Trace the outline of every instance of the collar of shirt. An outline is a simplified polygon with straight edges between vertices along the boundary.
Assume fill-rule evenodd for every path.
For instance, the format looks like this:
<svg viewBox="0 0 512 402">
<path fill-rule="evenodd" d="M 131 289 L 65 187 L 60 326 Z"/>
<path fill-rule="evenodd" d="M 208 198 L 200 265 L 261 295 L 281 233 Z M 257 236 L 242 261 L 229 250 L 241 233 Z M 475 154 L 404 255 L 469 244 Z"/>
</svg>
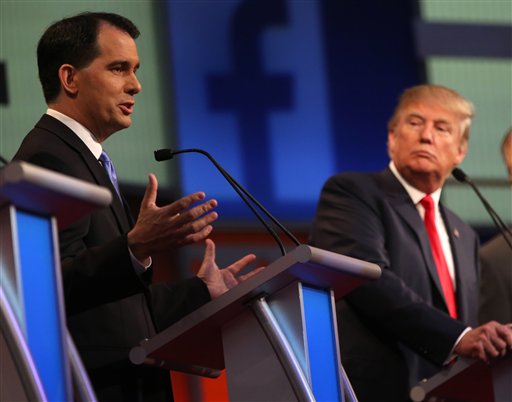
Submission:
<svg viewBox="0 0 512 402">
<path fill-rule="evenodd" d="M 95 157 L 98 160 L 102 152 L 102 147 L 93 134 L 86 128 L 75 120 L 64 114 L 53 109 L 49 108 L 46 113 L 58 120 L 69 128 L 80 138 Z M 138 261 L 133 254 L 130 248 L 128 247 L 133 266 L 135 270 L 139 275 L 146 271 L 152 264 L 152 260 L 150 256 L 147 261 L 143 262 Z"/>
<path fill-rule="evenodd" d="M 421 207 L 419 210 L 423 218 L 424 213 L 423 208 L 419 203 L 427 194 L 422 192 L 411 185 L 403 178 L 392 161 L 390 161 L 389 166 L 390 169 L 394 175 L 399 181 L 405 189 L 409 195 L 414 204 L 415 205 Z M 439 208 L 439 203 L 442 189 L 440 188 L 432 193 L 431 192 L 431 196 L 434 201 L 436 213 L 437 215 Z"/>
<path fill-rule="evenodd" d="M 58 120 L 69 128 L 80 138 L 95 157 L 98 160 L 103 150 L 101 145 L 90 131 L 77 121 L 62 113 L 50 108 L 48 108 L 46 113 L 51 116 Z"/>
<path fill-rule="evenodd" d="M 434 201 L 435 209 L 435 221 L 439 236 L 450 274 L 453 283 L 454 289 L 456 288 L 455 273 L 455 267 L 449 238 L 446 226 L 440 213 L 439 212 L 439 202 L 442 189 L 440 188 L 431 194 Z M 391 160 L 389 167 L 392 172 L 406 190 L 414 204 L 422 220 L 424 219 L 425 211 L 423 207 L 420 203 L 421 199 L 427 194 L 420 191 L 406 182 L 406 180 L 401 176 L 393 162 Z"/>
</svg>

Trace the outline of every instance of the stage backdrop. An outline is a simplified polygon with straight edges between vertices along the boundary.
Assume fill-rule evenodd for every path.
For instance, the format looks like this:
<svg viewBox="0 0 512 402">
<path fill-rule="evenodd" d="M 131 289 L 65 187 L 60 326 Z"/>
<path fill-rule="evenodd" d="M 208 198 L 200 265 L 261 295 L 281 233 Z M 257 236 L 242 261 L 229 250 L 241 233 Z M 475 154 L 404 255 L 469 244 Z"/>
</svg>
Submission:
<svg viewBox="0 0 512 402">
<path fill-rule="evenodd" d="M 482 190 L 505 220 L 512 223 L 511 192 L 499 151 L 500 138 L 512 123 L 511 2 L 481 0 L 384 2 L 376 0 L 312 1 L 275 0 L 271 1 L 93 1 L 4 1 L 0 2 L 0 154 L 11 158 L 23 137 L 45 109 L 37 74 L 35 52 L 38 37 L 53 20 L 84 10 L 118 11 L 137 22 L 143 35 L 137 40 L 142 63 L 139 75 L 144 89 L 137 97 L 132 128 L 113 136 L 105 145 L 117 165 L 121 182 L 142 191 L 149 171 L 157 173 L 162 188 L 184 193 L 202 189 L 220 201 L 221 223 L 254 222 L 254 218 L 207 160 L 198 155 L 180 155 L 177 160 L 158 164 L 153 159 L 152 150 L 165 147 L 206 149 L 278 218 L 307 227 L 312 220 L 320 189 L 327 177 L 341 171 L 382 169 L 386 164 L 386 123 L 398 96 L 405 87 L 427 81 L 452 86 L 475 103 L 477 110 L 468 158 L 461 167 L 482 186 Z M 444 197 L 448 203 L 473 225 L 491 225 L 488 216 L 470 189 L 450 183 Z"/>
</svg>

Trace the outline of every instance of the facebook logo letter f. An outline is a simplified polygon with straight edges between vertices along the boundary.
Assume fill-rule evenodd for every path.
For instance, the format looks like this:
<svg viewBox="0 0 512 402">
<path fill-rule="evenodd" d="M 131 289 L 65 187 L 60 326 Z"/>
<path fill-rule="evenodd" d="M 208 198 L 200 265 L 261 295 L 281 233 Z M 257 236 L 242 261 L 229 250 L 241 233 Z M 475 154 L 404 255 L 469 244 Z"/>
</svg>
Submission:
<svg viewBox="0 0 512 402">
<path fill-rule="evenodd" d="M 270 1 L 248 1 L 242 3 L 233 15 L 230 27 L 230 49 L 232 60 L 232 72 L 226 75 L 212 74 L 207 78 L 210 109 L 215 112 L 231 112 L 236 114 L 239 127 L 239 137 L 241 141 L 241 152 L 244 156 L 244 176 L 248 185 L 258 190 L 258 195 L 268 200 L 272 198 L 272 165 L 268 151 L 270 147 L 269 141 L 270 131 L 268 121 L 268 114 L 273 111 L 289 110 L 292 106 L 292 78 L 290 74 L 268 74 L 264 71 L 261 34 L 266 28 L 287 24 L 286 5 L 284 0 Z"/>
</svg>

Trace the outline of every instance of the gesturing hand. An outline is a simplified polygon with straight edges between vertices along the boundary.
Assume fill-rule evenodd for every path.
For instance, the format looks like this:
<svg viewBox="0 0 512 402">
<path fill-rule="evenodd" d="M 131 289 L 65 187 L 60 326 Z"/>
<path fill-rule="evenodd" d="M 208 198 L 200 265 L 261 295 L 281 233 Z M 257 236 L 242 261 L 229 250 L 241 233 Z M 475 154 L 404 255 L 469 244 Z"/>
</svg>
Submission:
<svg viewBox="0 0 512 402">
<path fill-rule="evenodd" d="M 219 269 L 215 261 L 215 245 L 213 241 L 209 239 L 206 239 L 206 248 L 203 261 L 199 270 L 197 276 L 204 281 L 208 288 L 211 297 L 213 300 L 235 286 L 240 282 L 252 276 L 256 273 L 260 271 L 263 267 L 256 269 L 245 275 L 237 277 L 237 274 L 245 267 L 256 259 L 256 257 L 253 253 L 245 256 L 224 269 Z"/>
<path fill-rule="evenodd" d="M 144 261 L 152 254 L 183 246 L 184 245 L 201 241 L 207 237 L 212 231 L 211 223 L 217 219 L 217 213 L 210 211 L 217 206 L 217 201 L 213 199 L 199 204 L 193 207 L 191 205 L 205 198 L 205 194 L 201 192 L 191 194 L 163 207 L 158 207 L 156 203 L 158 184 L 155 174 L 149 174 L 149 182 L 144 195 L 136 224 L 128 234 L 128 244 L 135 257 L 140 261 Z"/>
</svg>

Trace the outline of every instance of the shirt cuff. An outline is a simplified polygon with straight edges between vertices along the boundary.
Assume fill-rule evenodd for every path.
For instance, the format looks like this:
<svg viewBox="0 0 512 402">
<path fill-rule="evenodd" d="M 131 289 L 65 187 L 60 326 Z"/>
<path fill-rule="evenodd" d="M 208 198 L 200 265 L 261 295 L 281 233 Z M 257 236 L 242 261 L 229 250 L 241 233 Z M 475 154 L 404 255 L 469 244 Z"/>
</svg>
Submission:
<svg viewBox="0 0 512 402">
<path fill-rule="evenodd" d="M 452 360 L 456 358 L 457 356 L 454 352 L 455 349 L 458 344 L 465 334 L 471 330 L 472 329 L 471 327 L 467 327 L 459 336 L 453 346 L 450 353 L 448 358 L 445 360 L 443 364 L 445 365 L 449 364 Z"/>
<path fill-rule="evenodd" d="M 128 249 L 132 263 L 132 265 L 137 275 L 141 275 L 145 273 L 147 269 L 151 266 L 152 262 L 152 258 L 150 256 L 148 259 L 148 264 L 146 265 L 139 261 L 133 254 L 129 246 Z"/>
</svg>

